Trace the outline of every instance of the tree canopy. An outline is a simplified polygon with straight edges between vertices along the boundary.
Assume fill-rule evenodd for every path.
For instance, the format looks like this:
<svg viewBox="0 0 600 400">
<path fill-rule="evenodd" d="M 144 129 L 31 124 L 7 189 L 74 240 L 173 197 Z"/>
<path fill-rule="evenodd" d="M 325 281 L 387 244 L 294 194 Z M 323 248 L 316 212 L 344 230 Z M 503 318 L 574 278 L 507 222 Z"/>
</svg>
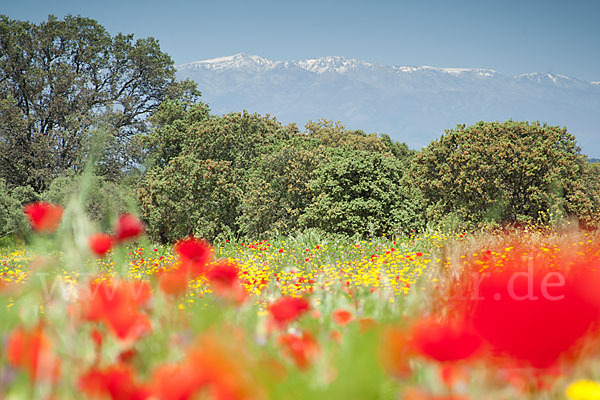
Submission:
<svg viewBox="0 0 600 400">
<path fill-rule="evenodd" d="M 189 82 L 179 83 L 175 81 L 175 70 L 171 58 L 161 51 L 158 41 L 151 37 L 134 40 L 133 35 L 118 34 L 113 37 L 93 19 L 69 15 L 62 20 L 50 15 L 47 20 L 39 24 L 11 19 L 0 15 L 0 175 L 11 186 L 31 185 L 38 192 L 46 189 L 53 178 L 68 170 L 79 171 L 85 163 L 92 145 L 91 132 L 102 127 L 107 133 L 104 144 L 105 150 L 100 162 L 101 171 L 106 175 L 116 175 L 136 162 L 132 140 L 135 134 L 147 130 L 147 118 L 165 98 L 176 98 L 188 94 L 196 95 L 195 86 Z"/>
<path fill-rule="evenodd" d="M 452 215 L 463 221 L 476 224 L 488 221 L 504 223 L 549 223 L 550 219 L 568 216 L 577 217 L 581 222 L 590 221 L 597 212 L 599 204 L 597 195 L 589 184 L 591 180 L 589 164 L 576 145 L 575 139 L 565 128 L 537 123 L 509 121 L 503 122 L 480 122 L 467 128 L 463 125 L 451 130 L 417 154 L 412 169 L 412 183 L 422 191 L 426 202 L 429 221 L 439 221 Z"/>
</svg>

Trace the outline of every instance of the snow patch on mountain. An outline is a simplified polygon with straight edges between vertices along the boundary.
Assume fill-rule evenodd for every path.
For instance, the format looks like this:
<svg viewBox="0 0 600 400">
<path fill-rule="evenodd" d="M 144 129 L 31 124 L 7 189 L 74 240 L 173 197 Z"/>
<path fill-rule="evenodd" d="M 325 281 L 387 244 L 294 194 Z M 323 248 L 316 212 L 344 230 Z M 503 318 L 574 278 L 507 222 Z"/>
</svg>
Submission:
<svg viewBox="0 0 600 400">
<path fill-rule="evenodd" d="M 274 61 L 258 56 L 241 53 L 231 56 L 223 57 L 186 63 L 176 67 L 177 70 L 187 70 L 204 69 L 216 71 L 230 69 L 242 69 L 265 70 L 272 69 L 283 62 L 278 61 Z"/>
<path fill-rule="evenodd" d="M 371 68 L 375 67 L 375 64 L 360 60 L 354 59 L 348 59 L 344 57 L 336 56 L 330 56 L 321 58 L 307 59 L 298 61 L 297 65 L 308 71 L 320 74 L 330 72 L 345 73 L 351 71 L 355 71 L 361 68 Z"/>
</svg>

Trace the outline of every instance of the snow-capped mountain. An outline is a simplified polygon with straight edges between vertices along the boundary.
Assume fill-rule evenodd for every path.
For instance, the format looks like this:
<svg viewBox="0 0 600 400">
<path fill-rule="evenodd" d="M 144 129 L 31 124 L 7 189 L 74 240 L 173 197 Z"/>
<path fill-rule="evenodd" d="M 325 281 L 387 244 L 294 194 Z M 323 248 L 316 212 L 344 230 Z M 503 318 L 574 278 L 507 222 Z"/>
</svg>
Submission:
<svg viewBox="0 0 600 400">
<path fill-rule="evenodd" d="M 490 121 L 513 119 L 546 122 L 553 125 L 567 126 L 569 132 L 575 135 L 583 152 L 593 157 L 600 157 L 600 82 L 591 82 L 556 74 L 534 73 L 511 76 L 486 68 L 441 68 L 426 66 L 390 66 L 341 57 L 326 57 L 293 61 L 275 61 L 254 55 L 238 54 L 232 56 L 193 62 L 177 66 L 177 74 L 180 79 L 190 78 L 197 82 L 205 100 L 216 114 L 244 110 L 274 115 L 283 123 L 296 122 L 300 127 L 308 121 L 323 118 L 342 121 L 348 128 L 389 134 L 394 140 L 406 142 L 411 148 L 420 148 L 458 124 L 470 124 L 481 120 Z"/>
</svg>

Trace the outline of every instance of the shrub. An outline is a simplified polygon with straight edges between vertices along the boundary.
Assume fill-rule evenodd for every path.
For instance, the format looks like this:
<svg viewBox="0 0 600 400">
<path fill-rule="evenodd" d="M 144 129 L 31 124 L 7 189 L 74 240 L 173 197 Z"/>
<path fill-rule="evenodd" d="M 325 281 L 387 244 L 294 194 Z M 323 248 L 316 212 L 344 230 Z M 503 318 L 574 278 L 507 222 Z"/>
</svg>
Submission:
<svg viewBox="0 0 600 400">
<path fill-rule="evenodd" d="M 173 158 L 165 168 L 156 167 L 147 173 L 138 191 L 138 199 L 142 213 L 148 224 L 148 233 L 152 239 L 165 243 L 171 243 L 181 238 L 192 234 L 212 241 L 219 237 L 228 238 L 237 232 L 238 203 L 241 195 L 238 172 L 229 161 L 207 160 L 198 160 L 188 154 Z"/>
<path fill-rule="evenodd" d="M 246 190 L 241 202 L 241 214 L 239 220 L 240 230 L 246 237 L 256 239 L 279 233 L 287 235 L 297 232 L 300 227 L 299 219 L 312 199 L 309 187 L 309 182 L 316 177 L 316 170 L 325 158 L 324 149 L 318 146 L 318 141 L 303 136 L 299 136 L 289 141 L 282 142 L 277 149 L 265 154 L 256 162 L 256 166 L 250 172 Z"/>
<path fill-rule="evenodd" d="M 380 235 L 384 233 L 406 233 L 423 227 L 425 222 L 422 213 L 422 208 L 419 194 L 404 183 L 405 164 L 393 156 L 368 151 L 354 150 L 342 147 L 328 150 L 328 162 L 321 165 L 316 172 L 316 178 L 309 184 L 313 200 L 300 219 L 302 226 L 319 228 L 331 233 L 358 234 L 365 236 Z"/>
<path fill-rule="evenodd" d="M 42 198 L 46 201 L 62 205 L 66 207 L 71 199 L 83 197 L 86 213 L 89 218 L 100 225 L 102 229 L 106 230 L 110 229 L 116 216 L 120 213 L 130 210 L 135 203 L 134 190 L 128 185 L 105 180 L 104 178 L 96 176 L 64 175 L 53 180 L 50 185 L 47 191 L 42 194 Z M 85 181 L 85 187 L 82 192 L 82 181 Z"/>
<path fill-rule="evenodd" d="M 31 187 L 27 186 L 9 189 L 4 179 L 0 178 L 0 238 L 11 235 L 21 236 L 27 229 L 28 223 L 23 212 L 23 205 L 37 200 L 37 196 Z"/>
<path fill-rule="evenodd" d="M 481 224 L 487 221 L 505 223 L 533 223 L 539 220 L 544 223 L 550 223 L 550 216 L 572 216 L 589 223 L 598 209 L 598 200 L 589 187 L 589 166 L 576 144 L 574 136 L 568 134 L 566 128 L 510 120 L 506 122 L 481 122 L 469 127 L 461 126 L 449 131 L 420 152 L 414 160 L 411 176 L 413 184 L 420 189 L 426 202 L 428 219 L 435 222 L 450 214 L 470 224 Z"/>
</svg>

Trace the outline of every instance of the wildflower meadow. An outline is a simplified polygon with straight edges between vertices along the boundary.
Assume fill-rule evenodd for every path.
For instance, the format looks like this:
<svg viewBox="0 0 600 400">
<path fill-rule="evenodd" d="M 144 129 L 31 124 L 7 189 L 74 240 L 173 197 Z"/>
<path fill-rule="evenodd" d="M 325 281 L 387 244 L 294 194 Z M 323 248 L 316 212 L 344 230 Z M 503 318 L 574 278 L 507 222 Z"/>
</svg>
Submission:
<svg viewBox="0 0 600 400">
<path fill-rule="evenodd" d="M 111 232 L 95 232 L 84 214 L 41 201 L 23 208 L 34 231 L 31 246 L 2 249 L 0 289 L 2 351 L 0 373 L 2 398 L 197 399 L 306 399 L 310 398 L 403 399 L 596 399 L 600 390 L 600 309 L 599 274 L 600 244 L 597 233 L 578 230 L 546 231 L 532 228 L 501 232 L 467 232 L 448 235 L 436 230 L 394 238 L 384 236 L 361 241 L 308 231 L 301 235 L 251 243 L 223 241 L 214 244 L 189 235 L 168 246 L 153 246 L 144 236 L 144 225 L 134 214 L 121 214 Z"/>
</svg>

